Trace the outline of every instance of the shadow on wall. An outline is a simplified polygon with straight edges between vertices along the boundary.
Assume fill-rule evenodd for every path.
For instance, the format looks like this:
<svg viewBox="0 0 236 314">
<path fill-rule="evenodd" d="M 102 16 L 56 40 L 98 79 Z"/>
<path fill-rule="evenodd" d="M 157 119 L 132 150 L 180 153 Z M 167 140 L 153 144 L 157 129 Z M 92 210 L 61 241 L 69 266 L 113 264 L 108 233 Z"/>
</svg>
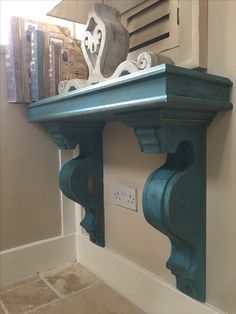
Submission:
<svg viewBox="0 0 236 314">
<path fill-rule="evenodd" d="M 142 205 L 142 192 L 146 181 L 149 175 L 155 170 L 165 163 L 166 158 L 165 154 L 158 155 L 156 154 L 145 154 L 140 151 L 137 139 L 132 129 L 128 129 L 118 122 L 111 122 L 106 125 L 104 132 L 103 150 L 104 166 L 104 185 L 105 189 L 104 193 L 105 201 L 106 246 L 140 265 L 146 269 L 163 277 L 169 281 L 175 284 L 175 278 L 166 268 L 166 262 L 170 255 L 170 243 L 167 237 L 166 237 L 146 222 L 143 214 Z M 114 204 L 112 200 L 112 192 L 111 185 L 115 183 L 129 187 L 137 188 L 137 199 L 138 211 L 136 212 Z"/>
</svg>

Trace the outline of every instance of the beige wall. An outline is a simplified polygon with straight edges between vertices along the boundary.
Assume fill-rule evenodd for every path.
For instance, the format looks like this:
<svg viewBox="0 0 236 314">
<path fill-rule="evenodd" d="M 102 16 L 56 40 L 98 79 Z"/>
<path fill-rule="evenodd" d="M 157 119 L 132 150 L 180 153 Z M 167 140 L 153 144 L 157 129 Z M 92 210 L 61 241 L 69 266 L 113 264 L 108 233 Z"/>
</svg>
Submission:
<svg viewBox="0 0 236 314">
<path fill-rule="evenodd" d="M 216 1 L 209 0 L 209 53 L 208 57 L 209 71 L 211 73 L 227 76 L 232 80 L 234 85 L 232 89 L 231 100 L 234 105 L 234 111 L 227 113 L 218 115 L 208 130 L 208 181 L 207 214 L 207 232 L 208 237 L 207 246 L 207 259 L 208 301 L 226 310 L 230 313 L 236 313 L 236 272 L 235 268 L 236 264 L 236 34 L 236 0 Z"/>
<path fill-rule="evenodd" d="M 150 173 L 163 164 L 166 155 L 145 154 L 141 153 L 136 138 L 132 129 L 128 129 L 118 123 L 108 123 L 105 129 L 104 136 L 104 161 L 105 197 L 106 231 L 106 246 L 116 251 L 134 261 L 145 268 L 153 272 L 161 275 L 174 283 L 174 278 L 166 268 L 165 264 L 170 254 L 170 248 L 169 239 L 149 225 L 144 218 L 142 208 L 142 191 L 146 180 Z M 138 212 L 133 211 L 113 204 L 111 197 L 111 187 L 112 183 L 117 183 L 123 185 L 137 188 L 138 196 Z"/>
<path fill-rule="evenodd" d="M 0 250 L 4 250 L 36 241 L 56 236 L 61 234 L 61 214 L 60 197 L 58 184 L 59 155 L 55 144 L 52 141 L 37 125 L 27 123 L 27 106 L 20 104 L 8 104 L 7 101 L 5 76 L 4 67 L 4 56 L 1 52 L 1 74 L 0 78 L 1 84 L 0 98 L 1 120 L 0 138 L 1 142 L 1 157 L 0 178 L 1 190 L 0 199 L 1 203 L 0 214 Z"/>
<path fill-rule="evenodd" d="M 105 127 L 104 138 L 104 160 L 105 194 L 106 232 L 106 243 L 109 248 L 134 261 L 145 268 L 163 277 L 173 283 L 175 279 L 164 266 L 170 253 L 170 245 L 168 239 L 145 222 L 141 206 L 141 195 L 145 181 L 150 173 L 164 162 L 166 156 L 160 155 L 147 155 L 140 152 L 133 131 L 128 129 L 117 123 L 110 123 Z M 236 230 L 236 114 L 235 110 L 231 112 L 218 114 L 216 118 L 208 130 L 208 144 L 207 159 L 208 163 L 207 180 L 207 302 L 212 304 L 232 314 L 236 313 Z M 208 57 L 209 73 L 223 75 L 228 77 L 235 83 L 232 92 L 232 102 L 236 105 L 236 0 L 209 0 L 209 53 Z M 112 204 L 111 197 L 111 186 L 114 182 L 138 188 L 138 213 Z"/>
</svg>

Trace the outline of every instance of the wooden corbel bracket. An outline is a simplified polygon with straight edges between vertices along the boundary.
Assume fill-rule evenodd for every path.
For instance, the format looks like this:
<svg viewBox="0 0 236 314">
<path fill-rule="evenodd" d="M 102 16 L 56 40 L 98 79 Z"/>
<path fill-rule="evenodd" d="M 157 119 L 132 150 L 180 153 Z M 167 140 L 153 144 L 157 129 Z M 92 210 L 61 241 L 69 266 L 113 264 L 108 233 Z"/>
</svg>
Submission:
<svg viewBox="0 0 236 314">
<path fill-rule="evenodd" d="M 167 154 L 167 158 L 165 164 L 150 175 L 145 184 L 142 200 L 144 215 L 147 222 L 164 234 L 169 238 L 172 247 L 171 252 L 171 256 L 167 262 L 167 266 L 176 277 L 178 289 L 192 297 L 205 302 L 206 250 L 206 127 L 211 121 L 215 114 L 206 112 L 204 113 L 185 113 L 175 110 L 171 111 L 159 109 L 155 115 L 155 119 L 153 119 L 153 113 L 147 113 L 144 120 L 140 114 L 120 116 L 120 118 L 127 127 L 133 127 L 138 140 L 141 151 L 147 153 Z"/>
<path fill-rule="evenodd" d="M 171 65 L 162 64 L 145 71 L 139 72 L 39 101 L 29 106 L 29 121 L 34 122 L 39 122 L 49 133 L 60 149 L 72 149 L 79 143 L 80 149 L 80 156 L 65 164 L 60 173 L 60 186 L 65 195 L 85 207 L 86 215 L 82 223 L 90 235 L 91 241 L 101 246 L 105 246 L 104 232 L 103 183 L 102 138 L 103 127 L 107 121 L 119 121 L 128 127 L 133 128 L 142 152 L 147 153 L 168 154 L 165 164 L 150 175 L 146 182 L 143 193 L 143 208 L 145 219 L 150 224 L 169 238 L 172 246 L 171 255 L 166 265 L 176 277 L 178 289 L 197 300 L 204 301 L 206 290 L 206 129 L 218 111 L 228 110 L 232 109 L 232 105 L 229 101 L 229 94 L 231 82 L 225 78 Z"/>
<path fill-rule="evenodd" d="M 176 277 L 177 287 L 183 292 L 198 300 L 205 301 L 206 249 L 206 168 L 206 133 L 204 127 L 162 127 L 158 130 L 155 130 L 157 142 L 161 143 L 159 147 L 161 153 L 167 153 L 167 159 L 164 165 L 150 175 L 146 182 L 143 193 L 143 207 L 145 218 L 150 224 L 168 237 L 172 246 L 170 259 L 167 262 L 167 266 Z M 142 141 L 143 130 L 137 129 L 136 134 L 140 141 Z M 145 147 L 140 144 L 145 151 Z"/>
<path fill-rule="evenodd" d="M 59 149 L 74 149 L 78 144 L 80 152 L 79 156 L 71 160 L 64 165 L 60 171 L 59 182 L 62 192 L 70 199 L 81 205 L 85 210 L 85 216 L 80 225 L 85 228 L 90 237 L 91 242 L 103 247 L 105 246 L 104 225 L 103 177 L 102 133 L 104 126 L 104 122 L 91 123 L 83 122 L 78 126 L 77 122 L 60 121 L 58 122 L 45 122 L 41 124 L 53 138 Z"/>
</svg>

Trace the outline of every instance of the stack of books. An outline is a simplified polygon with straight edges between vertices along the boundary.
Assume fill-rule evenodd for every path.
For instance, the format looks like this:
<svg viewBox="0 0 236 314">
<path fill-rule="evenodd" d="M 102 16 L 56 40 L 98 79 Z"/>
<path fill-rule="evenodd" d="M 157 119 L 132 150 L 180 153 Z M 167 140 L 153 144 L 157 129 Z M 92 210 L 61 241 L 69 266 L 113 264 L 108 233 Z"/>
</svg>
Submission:
<svg viewBox="0 0 236 314">
<path fill-rule="evenodd" d="M 9 44 L 6 50 L 6 71 L 8 95 L 8 101 L 16 103 L 27 103 L 58 94 L 58 85 L 60 81 L 68 80 L 77 78 L 84 79 L 88 79 L 88 69 L 80 48 L 78 42 L 72 39 L 69 28 L 56 25 L 33 21 L 28 19 L 24 19 L 19 17 L 12 17 L 10 27 Z"/>
</svg>

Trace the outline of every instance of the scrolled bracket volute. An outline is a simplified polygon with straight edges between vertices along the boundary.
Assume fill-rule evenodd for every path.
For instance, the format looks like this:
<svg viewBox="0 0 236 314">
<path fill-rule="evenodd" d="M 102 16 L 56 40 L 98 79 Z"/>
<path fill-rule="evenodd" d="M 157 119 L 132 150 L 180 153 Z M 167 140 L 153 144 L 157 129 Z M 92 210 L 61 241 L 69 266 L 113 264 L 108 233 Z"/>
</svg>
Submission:
<svg viewBox="0 0 236 314">
<path fill-rule="evenodd" d="M 139 142 L 142 151 L 150 153 L 167 153 L 167 158 L 165 164 L 160 168 L 153 172 L 146 181 L 143 193 L 143 208 L 145 219 L 150 224 L 168 237 L 171 243 L 171 254 L 166 266 L 176 276 L 177 288 L 186 294 L 200 301 L 205 301 L 206 285 L 206 194 L 206 127 L 202 126 L 196 127 L 164 126 L 159 127 L 145 128 L 135 128 L 135 132 Z"/>
<path fill-rule="evenodd" d="M 71 160 L 64 165 L 60 171 L 59 182 L 62 192 L 70 199 L 84 207 L 85 211 L 85 216 L 80 225 L 88 232 L 91 241 L 96 244 L 103 247 L 105 246 L 104 227 L 104 211 L 103 188 L 103 165 L 102 142 L 102 134 L 104 123 L 95 123 L 91 124 L 86 122 L 78 124 L 72 122 L 62 121 L 58 122 L 51 122 L 42 123 L 43 127 L 49 132 L 57 145 L 61 149 L 74 149 L 78 143 L 80 152 L 79 156 Z"/>
</svg>

